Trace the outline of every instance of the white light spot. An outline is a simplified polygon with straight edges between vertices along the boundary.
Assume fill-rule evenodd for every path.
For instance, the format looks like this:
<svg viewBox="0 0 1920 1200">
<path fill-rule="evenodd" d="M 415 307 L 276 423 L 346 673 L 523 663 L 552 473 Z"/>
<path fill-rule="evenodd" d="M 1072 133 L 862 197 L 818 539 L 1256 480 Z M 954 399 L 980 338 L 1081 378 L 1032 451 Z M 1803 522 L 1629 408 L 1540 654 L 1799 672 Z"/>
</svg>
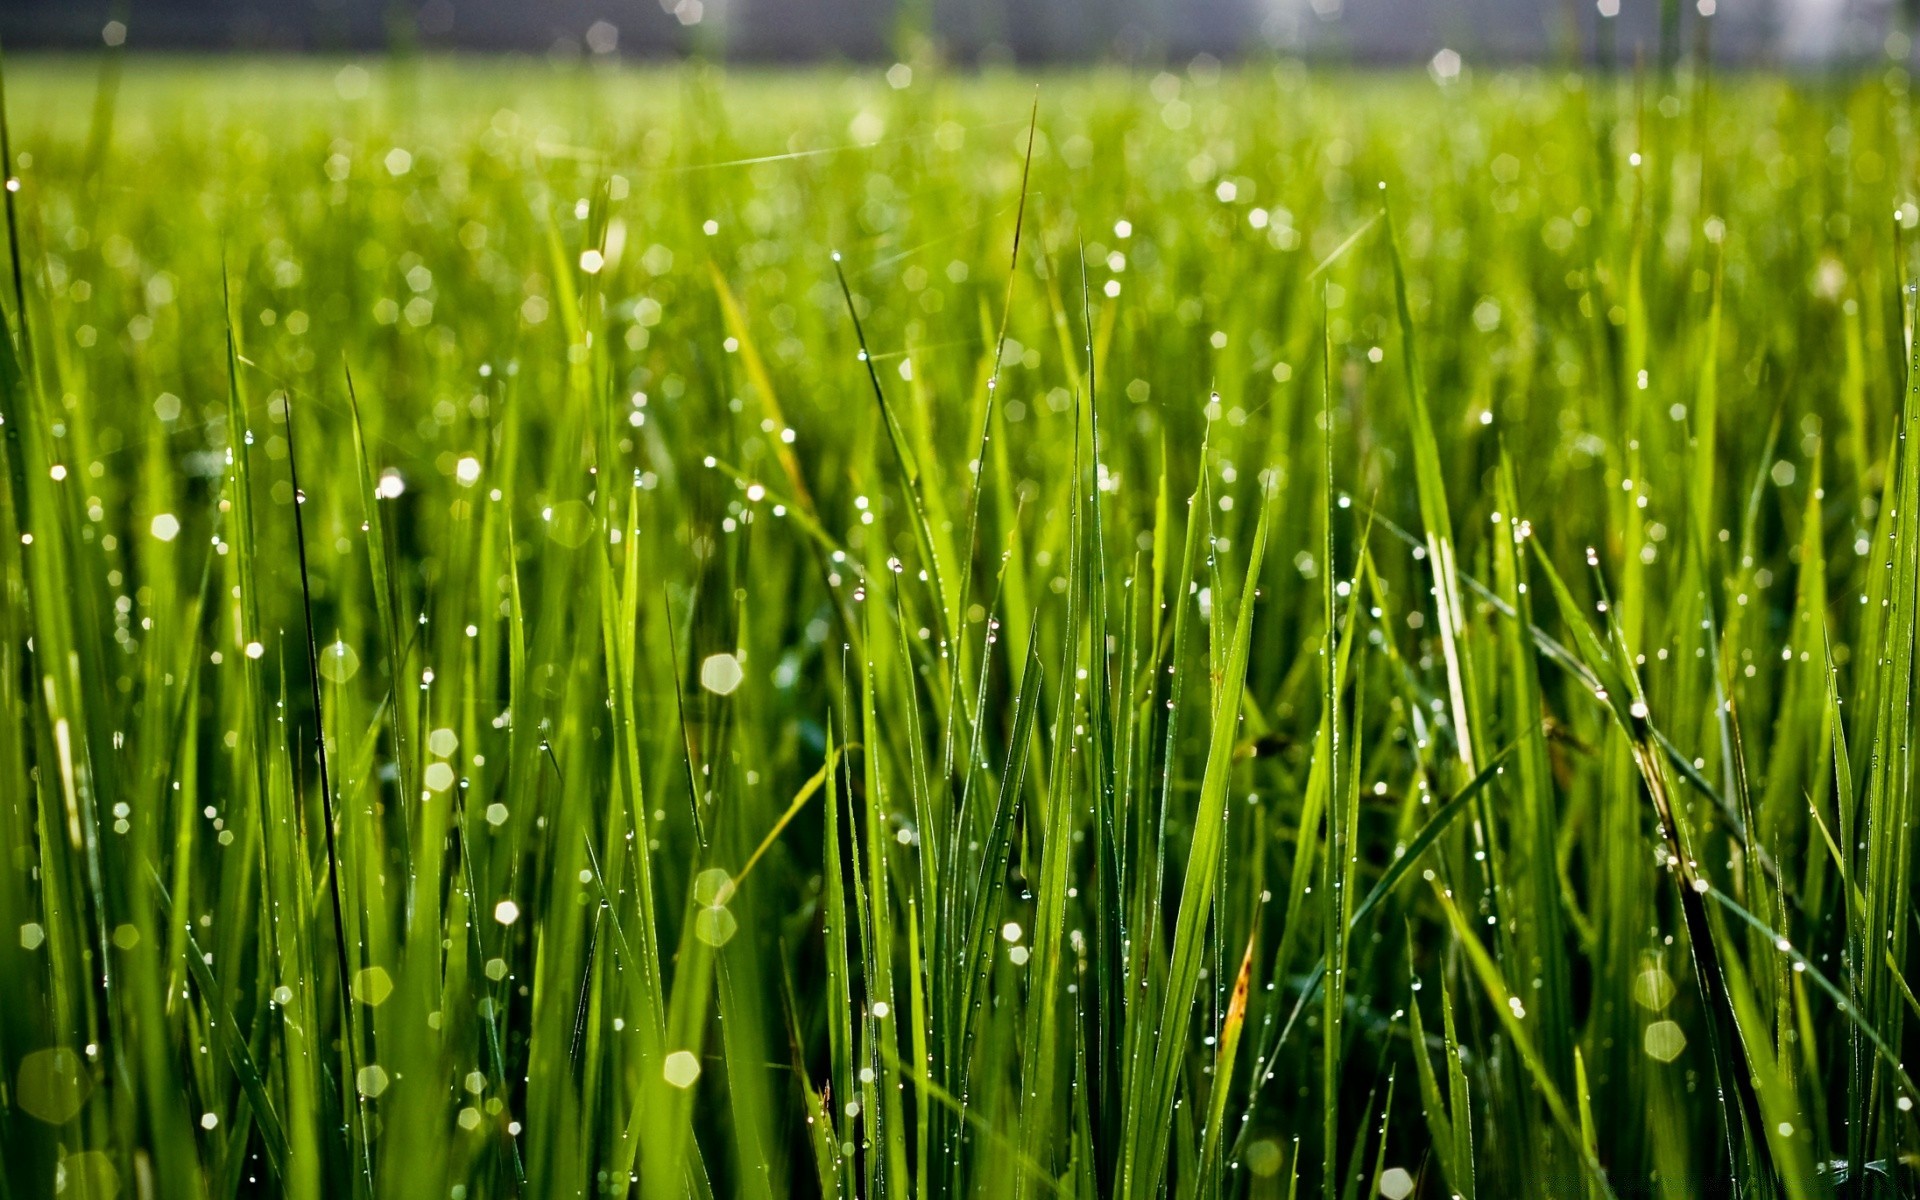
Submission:
<svg viewBox="0 0 1920 1200">
<path fill-rule="evenodd" d="M 668 1083 L 675 1087 L 683 1089 L 691 1087 L 701 1073 L 700 1063 L 694 1054 L 686 1050 L 678 1050 L 668 1055 L 663 1065 L 663 1076 Z"/>
<path fill-rule="evenodd" d="M 150 532 L 155 538 L 164 542 L 170 542 L 177 536 L 181 528 L 178 518 L 170 513 L 161 513 L 154 516 L 150 523 Z"/>
<path fill-rule="evenodd" d="M 743 680 L 744 673 L 736 656 L 727 652 L 710 656 L 702 664 L 700 678 L 703 687 L 717 695 L 727 695 L 733 692 Z"/>
</svg>

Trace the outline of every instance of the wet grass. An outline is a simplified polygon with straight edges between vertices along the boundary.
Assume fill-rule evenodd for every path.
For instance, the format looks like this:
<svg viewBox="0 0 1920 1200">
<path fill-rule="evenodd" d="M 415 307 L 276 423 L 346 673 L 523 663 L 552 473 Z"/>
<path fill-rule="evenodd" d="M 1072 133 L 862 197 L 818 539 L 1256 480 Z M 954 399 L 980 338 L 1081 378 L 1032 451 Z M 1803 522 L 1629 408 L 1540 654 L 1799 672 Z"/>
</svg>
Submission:
<svg viewBox="0 0 1920 1200">
<path fill-rule="evenodd" d="M 0 849 L 0 1196 L 998 1196 L 1872 1196 L 1912 1194 L 1915 664 L 1920 614 L 1920 470 L 1908 359 L 1915 140 L 1904 74 L 1831 81 L 1479 71 L 1446 80 L 1256 67 L 1039 79 L 875 70 L 764 74 L 498 63 L 118 60 L 9 62 L 11 281 L 0 348 Z"/>
</svg>

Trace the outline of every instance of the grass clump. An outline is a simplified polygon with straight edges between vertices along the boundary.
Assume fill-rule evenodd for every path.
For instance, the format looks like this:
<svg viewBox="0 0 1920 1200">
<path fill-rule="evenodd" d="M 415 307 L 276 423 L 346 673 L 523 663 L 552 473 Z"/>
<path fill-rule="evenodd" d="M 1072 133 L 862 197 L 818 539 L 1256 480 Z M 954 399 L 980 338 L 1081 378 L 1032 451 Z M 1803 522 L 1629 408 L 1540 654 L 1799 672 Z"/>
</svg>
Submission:
<svg viewBox="0 0 1920 1200">
<path fill-rule="evenodd" d="M 0 614 L 0 1196 L 1325 1196 L 1903 1196 L 1913 1190 L 1914 656 L 1920 604 L 1920 472 L 1908 351 L 1914 137 L 1904 74 L 1850 82 L 1492 73 L 1446 80 L 1273 68 L 1025 79 L 919 72 L 758 74 L 438 62 L 11 63 L 12 281 L 1 348 Z"/>
</svg>

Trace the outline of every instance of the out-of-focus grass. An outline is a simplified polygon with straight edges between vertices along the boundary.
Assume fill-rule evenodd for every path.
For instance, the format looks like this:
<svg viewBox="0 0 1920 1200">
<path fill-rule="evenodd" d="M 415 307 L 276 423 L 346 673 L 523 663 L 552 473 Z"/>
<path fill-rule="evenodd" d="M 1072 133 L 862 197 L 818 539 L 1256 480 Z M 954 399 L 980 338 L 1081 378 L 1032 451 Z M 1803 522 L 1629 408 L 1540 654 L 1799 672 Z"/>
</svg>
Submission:
<svg viewBox="0 0 1920 1200">
<path fill-rule="evenodd" d="M 935 69 L 767 74 L 465 61 L 62 60 L 9 63 L 14 270 L 0 368 L 6 491 L 0 506 L 0 1197 L 737 1195 L 1796 1196 L 1909 1194 L 1917 1135 L 1909 1074 L 1920 494 L 1907 361 L 1914 138 L 1904 74 L 1836 81 L 1670 76 L 1317 74 L 1297 66 L 958 78 Z"/>
</svg>

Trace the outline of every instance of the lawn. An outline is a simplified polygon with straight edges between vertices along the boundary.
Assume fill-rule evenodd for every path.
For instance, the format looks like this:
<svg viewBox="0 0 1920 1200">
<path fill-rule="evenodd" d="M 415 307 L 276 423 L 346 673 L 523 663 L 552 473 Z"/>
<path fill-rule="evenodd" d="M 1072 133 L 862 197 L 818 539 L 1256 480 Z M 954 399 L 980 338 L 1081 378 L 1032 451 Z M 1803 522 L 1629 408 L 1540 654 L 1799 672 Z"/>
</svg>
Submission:
<svg viewBox="0 0 1920 1200">
<path fill-rule="evenodd" d="M 1029 75 L 900 65 L 785 72 L 480 59 L 212 60 L 110 55 L 7 61 L 10 160 L 0 373 L 0 1197 L 1300 1197 L 1912 1196 L 1915 969 L 1920 485 L 1911 343 L 1916 131 L 1904 70 L 1822 78 L 1461 66 L 1369 74 L 1283 62 Z"/>
</svg>

